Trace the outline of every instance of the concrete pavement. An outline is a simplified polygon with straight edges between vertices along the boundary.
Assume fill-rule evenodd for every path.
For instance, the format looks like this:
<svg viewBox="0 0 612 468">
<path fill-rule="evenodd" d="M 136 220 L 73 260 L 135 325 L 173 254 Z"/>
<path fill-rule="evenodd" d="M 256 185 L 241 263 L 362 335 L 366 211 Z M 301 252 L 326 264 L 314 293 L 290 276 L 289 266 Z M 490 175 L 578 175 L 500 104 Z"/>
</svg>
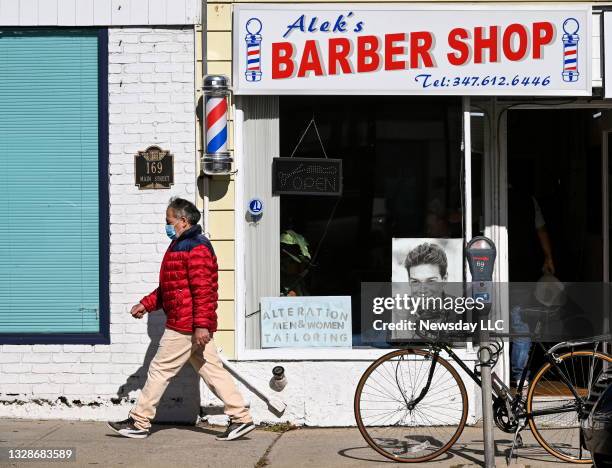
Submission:
<svg viewBox="0 0 612 468">
<path fill-rule="evenodd" d="M 303 428 L 282 432 L 261 428 L 239 441 L 223 442 L 216 441 L 214 436 L 224 428 L 203 425 L 195 426 L 177 426 L 155 425 L 151 436 L 144 440 L 127 439 L 116 435 L 101 422 L 65 421 L 54 420 L 44 421 L 1 419 L 0 424 L 0 448 L 4 452 L 9 448 L 76 448 L 76 461 L 53 463 L 42 461 L 29 463 L 0 461 L 0 467 L 146 467 L 174 468 L 193 467 L 227 468 L 232 467 L 276 468 L 315 467 L 319 468 L 366 467 L 388 467 L 393 465 L 368 447 L 356 428 Z M 420 466 L 443 467 L 455 467 L 482 466 L 483 453 L 481 428 L 467 428 L 452 450 L 439 459 Z M 517 467 L 565 467 L 586 465 L 572 465 L 557 461 L 538 446 L 528 430 L 523 435 L 525 446 L 519 450 L 519 458 L 510 466 Z M 506 466 L 504 455 L 510 446 L 511 440 L 508 434 L 496 432 L 498 467 Z"/>
</svg>

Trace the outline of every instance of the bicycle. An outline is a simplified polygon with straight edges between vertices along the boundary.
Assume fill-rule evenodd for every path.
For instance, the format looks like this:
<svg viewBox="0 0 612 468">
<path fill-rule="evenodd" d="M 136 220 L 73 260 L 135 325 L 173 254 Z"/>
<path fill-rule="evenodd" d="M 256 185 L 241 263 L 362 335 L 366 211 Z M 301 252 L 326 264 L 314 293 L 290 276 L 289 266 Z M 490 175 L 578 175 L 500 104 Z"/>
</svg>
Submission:
<svg viewBox="0 0 612 468">
<path fill-rule="evenodd" d="M 449 450 L 462 433 L 468 418 L 468 402 L 466 388 L 457 370 L 440 354 L 444 351 L 480 388 L 482 384 L 477 368 L 473 370 L 453 351 L 451 343 L 437 340 L 424 347 L 414 347 L 393 351 L 378 359 L 368 367 L 358 383 L 354 401 L 354 411 L 358 427 L 363 437 L 372 448 L 385 457 L 397 462 L 420 463 L 434 459 Z M 612 357 L 596 350 L 599 342 L 609 340 L 610 336 L 600 336 L 590 340 L 568 341 L 557 344 L 548 349 L 541 343 L 537 343 L 544 353 L 545 364 L 537 371 L 529 384 L 526 399 L 522 396 L 527 374 L 537 346 L 532 343 L 527 363 L 514 395 L 495 373 L 493 373 L 493 402 L 495 423 L 503 432 L 515 434 L 509 458 L 516 446 L 522 444 L 520 432 L 528 425 L 539 444 L 550 454 L 567 462 L 591 464 L 590 454 L 583 449 L 579 419 L 586 417 L 592 405 L 588 398 L 590 387 L 611 361 Z M 570 350 L 558 355 L 560 350 L 582 346 L 593 344 L 593 350 Z M 503 343 L 492 350 L 495 361 L 503 348 Z"/>
</svg>

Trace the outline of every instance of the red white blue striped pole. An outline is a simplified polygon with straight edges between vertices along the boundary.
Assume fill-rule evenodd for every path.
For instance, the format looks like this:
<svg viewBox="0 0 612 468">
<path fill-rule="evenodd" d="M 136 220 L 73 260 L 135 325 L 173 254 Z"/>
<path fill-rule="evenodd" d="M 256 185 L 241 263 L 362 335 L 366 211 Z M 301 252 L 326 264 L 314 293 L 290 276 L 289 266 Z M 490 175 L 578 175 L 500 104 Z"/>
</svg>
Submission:
<svg viewBox="0 0 612 468">
<path fill-rule="evenodd" d="M 562 37 L 564 59 L 562 78 L 566 82 L 573 82 L 578 81 L 580 74 L 578 70 L 578 50 L 579 34 L 578 36 L 579 24 L 575 18 L 569 18 L 564 21 L 563 26 L 564 33 Z"/>
<path fill-rule="evenodd" d="M 206 153 L 211 154 L 227 151 L 227 102 L 225 97 L 206 96 L 206 103 L 205 107 L 206 119 Z"/>
<path fill-rule="evenodd" d="M 228 113 L 229 79 L 223 75 L 206 75 L 204 78 L 204 84 L 203 89 L 204 93 L 205 111 L 204 125 L 205 143 L 205 153 L 202 160 L 202 168 L 204 173 L 208 175 L 223 175 L 231 173 L 231 165 L 233 160 L 227 148 L 228 136 Z"/>
</svg>

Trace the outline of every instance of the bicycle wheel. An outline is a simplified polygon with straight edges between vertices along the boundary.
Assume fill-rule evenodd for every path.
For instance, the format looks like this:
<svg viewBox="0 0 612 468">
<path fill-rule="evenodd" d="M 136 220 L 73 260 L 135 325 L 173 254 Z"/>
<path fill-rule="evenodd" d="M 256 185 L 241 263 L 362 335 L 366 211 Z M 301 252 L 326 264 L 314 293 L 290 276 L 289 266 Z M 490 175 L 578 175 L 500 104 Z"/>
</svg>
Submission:
<svg viewBox="0 0 612 468">
<path fill-rule="evenodd" d="M 597 379 L 603 370 L 605 362 L 612 362 L 611 356 L 597 352 L 585 350 L 569 352 L 558 357 L 558 364 L 554 366 L 547 362 L 536 374 L 529 386 L 527 397 L 527 413 L 537 413 L 529 418 L 530 429 L 541 446 L 551 454 L 563 461 L 586 464 L 591 463 L 591 454 L 581 446 L 580 419 L 581 411 L 588 396 L 590 387 Z M 560 373 L 570 382 L 578 395 L 577 399 L 568 385 L 561 380 Z M 538 416 L 538 412 L 548 412 Z"/>
<path fill-rule="evenodd" d="M 369 366 L 359 381 L 354 400 L 354 411 L 358 427 L 362 435 L 371 447 L 385 457 L 398 462 L 418 463 L 430 460 L 446 452 L 461 434 L 466 422 L 468 405 L 465 387 L 457 372 L 445 359 L 438 357 L 432 374 L 433 354 L 428 351 L 416 349 L 405 349 L 386 354 Z M 429 386 L 427 392 L 422 392 L 429 380 Z"/>
</svg>

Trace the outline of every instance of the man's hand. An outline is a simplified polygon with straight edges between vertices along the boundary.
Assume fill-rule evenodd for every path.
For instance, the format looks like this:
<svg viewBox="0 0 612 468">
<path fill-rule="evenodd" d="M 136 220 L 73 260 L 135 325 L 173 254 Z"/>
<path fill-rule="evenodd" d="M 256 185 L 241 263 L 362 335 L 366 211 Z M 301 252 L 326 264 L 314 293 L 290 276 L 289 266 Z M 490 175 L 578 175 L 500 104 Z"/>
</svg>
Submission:
<svg viewBox="0 0 612 468">
<path fill-rule="evenodd" d="M 553 275 L 555 274 L 555 270 L 554 263 L 552 257 L 546 257 L 543 265 L 542 270 L 546 273 Z"/>
<path fill-rule="evenodd" d="M 140 303 L 139 303 L 135 305 L 134 305 L 131 310 L 130 312 L 133 317 L 137 319 L 141 319 L 144 315 L 146 312 L 145 306 Z"/>
<path fill-rule="evenodd" d="M 207 343 L 211 341 L 212 337 L 208 329 L 204 328 L 196 328 L 194 333 L 192 337 L 192 342 L 203 349 Z"/>
</svg>

